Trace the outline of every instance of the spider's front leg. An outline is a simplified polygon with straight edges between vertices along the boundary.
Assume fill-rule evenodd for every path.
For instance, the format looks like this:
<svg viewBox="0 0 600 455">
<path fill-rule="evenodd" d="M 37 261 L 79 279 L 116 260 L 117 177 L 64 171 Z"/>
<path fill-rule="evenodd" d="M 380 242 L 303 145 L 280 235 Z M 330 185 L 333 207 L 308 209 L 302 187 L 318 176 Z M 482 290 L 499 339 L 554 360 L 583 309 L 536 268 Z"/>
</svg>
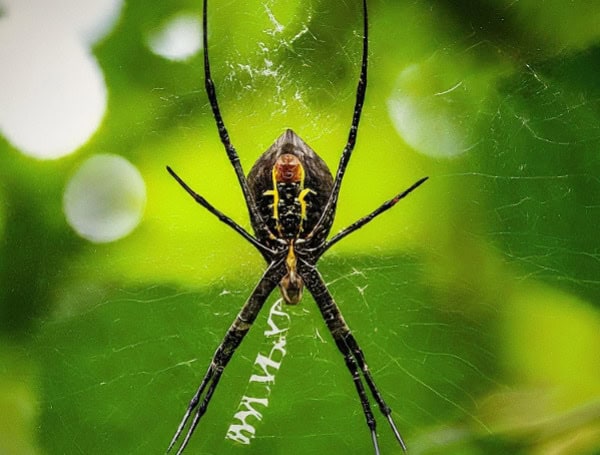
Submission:
<svg viewBox="0 0 600 455">
<path fill-rule="evenodd" d="M 193 417 L 186 434 L 176 454 L 182 454 L 203 415 L 204 415 L 224 369 L 230 360 L 233 354 L 249 330 L 266 300 L 274 289 L 280 282 L 286 270 L 282 259 L 271 263 L 258 283 L 227 332 L 223 340 L 215 352 L 210 365 L 197 391 L 190 402 L 185 414 L 166 452 L 168 452 L 173 448 L 179 439 L 191 416 Z"/>
<path fill-rule="evenodd" d="M 406 452 L 406 445 L 393 420 L 391 408 L 385 402 L 375 383 L 365 360 L 364 355 L 344 319 L 340 310 L 315 266 L 304 261 L 300 261 L 298 270 L 305 284 L 318 306 L 331 334 L 335 341 L 338 348 L 344 357 L 345 361 L 354 381 L 371 435 L 376 455 L 380 455 L 376 429 L 376 424 L 362 380 L 361 373 L 381 411 L 387 419 L 394 434 L 402 449 Z"/>
</svg>

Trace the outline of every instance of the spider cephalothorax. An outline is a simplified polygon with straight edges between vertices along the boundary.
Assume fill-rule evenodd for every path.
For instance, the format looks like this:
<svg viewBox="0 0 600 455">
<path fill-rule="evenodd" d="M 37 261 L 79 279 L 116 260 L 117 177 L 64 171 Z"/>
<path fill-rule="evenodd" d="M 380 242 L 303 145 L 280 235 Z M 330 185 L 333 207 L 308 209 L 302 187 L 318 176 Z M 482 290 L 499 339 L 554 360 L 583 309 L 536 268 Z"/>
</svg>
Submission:
<svg viewBox="0 0 600 455">
<path fill-rule="evenodd" d="M 334 179 L 325 163 L 297 134 L 287 129 L 258 160 L 246 177 L 223 121 L 210 71 L 207 36 L 207 0 L 203 1 L 203 31 L 205 86 L 220 137 L 240 184 L 249 213 L 254 236 L 195 192 L 171 169 L 166 168 L 185 190 L 200 204 L 243 237 L 259 251 L 267 263 L 267 267 L 252 293 L 239 312 L 213 356 L 212 360 L 168 448 L 169 452 L 178 441 L 192 416 L 192 420 L 177 453 L 182 453 L 206 410 L 225 367 L 255 320 L 261 308 L 275 287 L 279 286 L 286 303 L 297 304 L 302 297 L 302 291 L 305 286 L 313 297 L 353 379 L 370 433 L 376 455 L 380 454 L 376 430 L 376 423 L 367 394 L 367 388 L 388 422 L 399 444 L 405 450 L 405 444 L 393 420 L 391 410 L 382 397 L 367 366 L 364 355 L 316 267 L 319 258 L 333 245 L 393 206 L 427 179 L 423 178 L 370 213 L 328 239 L 329 233 L 334 220 L 340 186 L 355 144 L 366 90 L 368 53 L 368 24 L 366 0 L 362 0 L 363 12 L 363 51 L 353 116 L 347 143 L 342 153 L 336 174 Z"/>
</svg>

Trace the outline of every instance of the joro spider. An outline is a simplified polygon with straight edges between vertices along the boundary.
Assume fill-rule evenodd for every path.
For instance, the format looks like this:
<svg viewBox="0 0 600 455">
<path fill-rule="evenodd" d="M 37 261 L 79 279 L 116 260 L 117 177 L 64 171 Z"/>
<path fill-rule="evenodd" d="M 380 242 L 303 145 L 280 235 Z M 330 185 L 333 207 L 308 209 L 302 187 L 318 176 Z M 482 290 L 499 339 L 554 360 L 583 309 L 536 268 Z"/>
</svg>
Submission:
<svg viewBox="0 0 600 455">
<path fill-rule="evenodd" d="M 394 422 L 391 409 L 386 403 L 375 383 L 362 351 L 345 321 L 334 299 L 316 267 L 317 262 L 328 249 L 390 208 L 427 180 L 423 178 L 376 209 L 328 239 L 328 235 L 333 224 L 341 183 L 355 145 L 367 84 L 368 48 L 368 25 L 367 0 L 362 0 L 363 18 L 362 58 L 351 128 L 334 179 L 324 161 L 292 130 L 287 129 L 257 161 L 246 177 L 221 115 L 209 62 L 207 32 L 207 0 L 203 0 L 203 33 L 205 86 L 220 138 L 238 179 L 248 210 L 254 236 L 195 192 L 168 166 L 168 171 L 194 200 L 243 237 L 259 251 L 267 263 L 267 268 L 248 299 L 239 312 L 213 356 L 209 367 L 190 403 L 166 452 L 172 451 L 192 417 L 191 422 L 177 452 L 182 453 L 205 412 L 225 368 L 251 326 L 269 295 L 277 285 L 285 302 L 289 304 L 298 304 L 305 286 L 313 297 L 340 352 L 353 379 L 367 423 L 376 455 L 380 454 L 376 430 L 376 424 L 364 383 L 365 382 L 401 447 L 405 452 L 406 446 Z"/>
</svg>

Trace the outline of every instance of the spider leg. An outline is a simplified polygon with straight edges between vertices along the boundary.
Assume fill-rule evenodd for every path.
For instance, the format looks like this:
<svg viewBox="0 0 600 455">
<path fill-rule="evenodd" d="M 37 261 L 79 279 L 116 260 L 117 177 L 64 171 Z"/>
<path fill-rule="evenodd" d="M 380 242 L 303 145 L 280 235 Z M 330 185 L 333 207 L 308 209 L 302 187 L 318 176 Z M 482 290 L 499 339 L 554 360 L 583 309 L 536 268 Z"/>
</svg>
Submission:
<svg viewBox="0 0 600 455">
<path fill-rule="evenodd" d="M 366 92 L 367 84 L 368 62 L 368 21 L 367 0 L 363 0 L 362 4 L 363 10 L 363 29 L 361 69 L 357 86 L 356 97 L 351 126 L 349 131 L 347 143 L 343 150 L 338 166 L 333 187 L 326 205 L 319 220 L 308 237 L 311 237 L 319 232 L 320 226 L 332 218 L 335 212 L 339 193 L 341 186 L 342 180 L 352 153 L 355 147 L 357 134 Z"/>
<path fill-rule="evenodd" d="M 171 175 L 186 191 L 199 204 L 205 208 L 214 215 L 221 221 L 233 229 L 245 239 L 259 250 L 259 251 L 265 258 L 268 263 L 275 253 L 274 251 L 261 243 L 253 236 L 233 220 L 217 209 L 204 198 L 193 190 L 167 165 L 167 170 Z"/>
<path fill-rule="evenodd" d="M 168 448 L 167 453 L 174 447 L 182 434 L 193 413 L 193 418 L 176 455 L 182 454 L 203 415 L 204 415 L 224 369 L 252 325 L 266 300 L 285 273 L 285 267 L 282 259 L 270 264 L 227 332 L 224 338 L 214 354 L 210 365 L 200 385 L 189 404 L 182 420 Z"/>
<path fill-rule="evenodd" d="M 361 369 L 371 392 L 381 411 L 387 419 L 394 434 L 402 448 L 406 453 L 406 445 L 394 422 L 391 409 L 385 402 L 373 379 L 372 375 L 366 363 L 364 355 L 356 340 L 348 328 L 346 340 L 351 349 Z"/>
<path fill-rule="evenodd" d="M 424 177 L 417 181 L 410 187 L 397 195 L 393 198 L 385 202 L 375 210 L 342 230 L 335 235 L 328 241 L 324 244 L 319 254 L 322 254 L 335 244 L 348 235 L 359 229 L 379 215 L 391 208 L 402 199 L 426 181 L 429 177 Z"/>
<path fill-rule="evenodd" d="M 205 88 L 211 107 L 221 141 L 224 147 L 230 162 L 233 167 L 242 191 L 250 216 L 254 220 L 262 220 L 261 216 L 253 196 L 249 189 L 245 175 L 237 152 L 230 140 L 229 134 L 223 120 L 219 107 L 215 85 L 211 75 L 209 55 L 207 24 L 207 4 L 208 0 L 203 0 L 203 36 Z M 265 234 L 268 234 L 268 230 L 265 225 Z M 256 226 L 264 223 L 252 223 Z"/>
<path fill-rule="evenodd" d="M 402 449 L 406 452 L 406 446 L 393 420 L 391 408 L 385 402 L 374 381 L 366 363 L 364 355 L 342 315 L 340 310 L 328 289 L 323 279 L 315 267 L 301 260 L 299 264 L 299 271 L 307 288 L 315 300 L 327 325 L 329 330 L 335 341 L 338 348 L 344 357 L 345 361 L 355 383 L 368 426 L 370 430 L 376 455 L 380 455 L 376 430 L 376 423 L 360 376 L 361 372 L 371 392 L 381 411 L 387 419 L 394 434 Z"/>
<path fill-rule="evenodd" d="M 167 450 L 167 454 L 171 450 L 180 436 L 192 413 L 198 405 L 201 396 L 208 383 L 214 378 L 215 372 L 215 365 L 212 361 L 197 391 L 193 397 L 175 434 L 171 441 Z M 182 444 L 182 448 L 178 452 L 179 454 L 187 444 L 190 434 L 188 433 Z M 195 416 L 194 420 L 196 420 L 198 413 Z M 191 425 L 195 427 L 194 423 Z"/>
</svg>

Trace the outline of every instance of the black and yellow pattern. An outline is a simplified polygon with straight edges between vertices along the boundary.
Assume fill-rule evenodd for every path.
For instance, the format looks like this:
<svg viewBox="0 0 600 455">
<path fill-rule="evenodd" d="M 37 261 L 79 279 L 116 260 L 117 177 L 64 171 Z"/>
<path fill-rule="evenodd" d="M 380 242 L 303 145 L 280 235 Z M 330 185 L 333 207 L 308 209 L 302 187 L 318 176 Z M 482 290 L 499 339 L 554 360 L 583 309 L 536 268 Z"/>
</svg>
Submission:
<svg viewBox="0 0 600 455">
<path fill-rule="evenodd" d="M 333 178 L 325 162 L 292 130 L 288 128 L 259 159 L 249 172 L 247 180 L 249 188 L 253 195 L 263 221 L 268 225 L 270 231 L 281 238 L 290 239 L 303 238 L 313 230 L 322 214 L 333 185 Z M 290 181 L 277 180 L 275 167 L 278 159 L 285 154 L 292 155 L 298 159 L 300 166 L 300 171 L 297 179 Z M 260 228 L 252 219 L 254 230 L 258 238 L 267 245 L 274 246 L 276 240 L 262 238 Z"/>
</svg>

